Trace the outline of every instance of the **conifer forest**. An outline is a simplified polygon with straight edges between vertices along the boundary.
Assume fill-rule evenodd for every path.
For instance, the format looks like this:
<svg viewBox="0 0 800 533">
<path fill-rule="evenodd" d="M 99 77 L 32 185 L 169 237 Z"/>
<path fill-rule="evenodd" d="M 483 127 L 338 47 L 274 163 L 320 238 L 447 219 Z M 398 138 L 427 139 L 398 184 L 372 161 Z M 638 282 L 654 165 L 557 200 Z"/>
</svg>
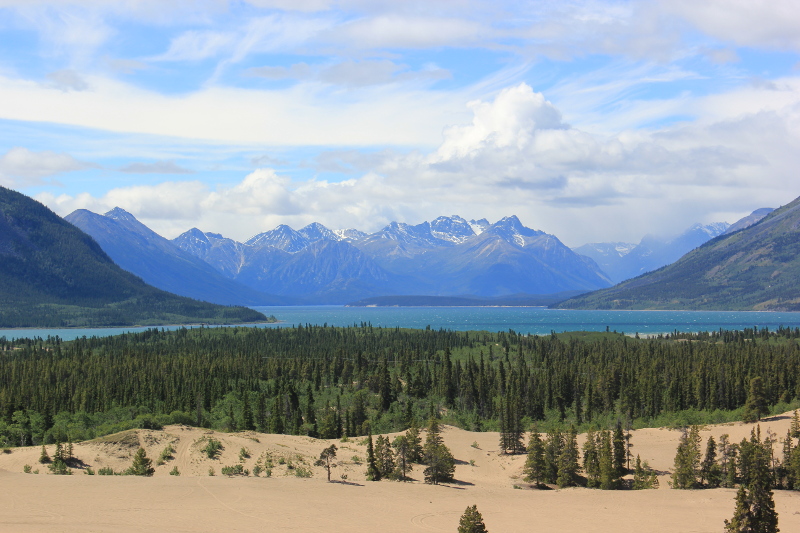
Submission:
<svg viewBox="0 0 800 533">
<path fill-rule="evenodd" d="M 743 419 L 753 379 L 757 378 L 763 411 L 792 409 L 800 393 L 800 330 L 786 328 L 669 335 L 639 339 L 613 333 L 572 333 L 531 336 L 508 332 L 466 332 L 380 328 L 364 323 L 350 327 L 300 326 L 281 328 L 182 328 L 171 332 L 154 328 L 140 333 L 62 341 L 58 338 L 0 341 L 0 444 L 12 446 L 83 440 L 129 428 L 158 428 L 171 422 L 230 431 L 249 429 L 267 432 L 334 438 L 400 431 L 438 416 L 442 422 L 475 431 L 501 431 L 503 452 L 523 453 L 522 436 L 535 422 L 541 430 L 612 430 L 617 423 L 627 427 L 683 426 Z"/>
</svg>

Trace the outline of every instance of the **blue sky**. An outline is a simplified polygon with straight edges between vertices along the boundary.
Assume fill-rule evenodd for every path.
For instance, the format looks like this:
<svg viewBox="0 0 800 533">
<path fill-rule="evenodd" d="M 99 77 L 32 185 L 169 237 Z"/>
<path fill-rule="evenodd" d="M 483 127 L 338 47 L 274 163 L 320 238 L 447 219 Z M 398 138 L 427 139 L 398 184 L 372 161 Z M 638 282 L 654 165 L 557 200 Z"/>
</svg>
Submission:
<svg viewBox="0 0 800 533">
<path fill-rule="evenodd" d="M 148 0 L 0 0 L 0 184 L 33 196 L 62 215 L 82 207 L 99 213 L 119 205 L 168 238 L 194 227 L 242 240 L 282 223 L 298 228 L 315 220 L 333 228 L 353 227 L 372 232 L 392 220 L 416 223 L 444 214 L 493 220 L 515 213 L 528 226 L 555 234 L 570 246 L 602 241 L 637 242 L 645 233 L 674 234 L 697 222 L 733 221 L 759 207 L 783 205 L 800 195 L 800 10 L 794 1 L 711 0 L 699 3 L 687 0 L 628 2 L 583 1 L 535 2 L 332 0 L 164 1 Z"/>
</svg>

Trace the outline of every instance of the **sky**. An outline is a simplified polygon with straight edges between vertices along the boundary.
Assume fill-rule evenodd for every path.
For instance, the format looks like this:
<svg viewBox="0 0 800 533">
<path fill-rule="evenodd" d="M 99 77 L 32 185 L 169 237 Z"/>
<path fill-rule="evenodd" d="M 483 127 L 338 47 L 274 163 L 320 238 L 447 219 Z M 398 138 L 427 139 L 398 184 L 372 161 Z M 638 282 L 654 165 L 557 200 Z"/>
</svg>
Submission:
<svg viewBox="0 0 800 533">
<path fill-rule="evenodd" d="M 193 227 L 242 241 L 283 223 L 298 229 L 312 222 L 372 232 L 393 221 L 417 224 L 444 214 L 493 221 L 514 214 L 527 226 L 556 235 L 569 247 L 591 242 L 638 242 L 645 234 L 674 235 L 695 223 L 734 222 L 757 208 L 781 206 L 800 196 L 800 9 L 795 0 L 544 1 L 395 0 L 0 0 L 0 184 L 38 199 L 63 217 L 78 208 L 103 213 L 118 205 L 170 239 Z"/>
</svg>

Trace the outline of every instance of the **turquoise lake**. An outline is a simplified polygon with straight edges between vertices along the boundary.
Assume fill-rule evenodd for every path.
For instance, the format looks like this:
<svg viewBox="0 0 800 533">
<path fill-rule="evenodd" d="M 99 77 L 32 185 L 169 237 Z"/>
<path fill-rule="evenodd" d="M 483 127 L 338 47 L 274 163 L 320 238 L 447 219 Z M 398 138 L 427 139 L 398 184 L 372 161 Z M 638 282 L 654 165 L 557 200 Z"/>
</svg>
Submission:
<svg viewBox="0 0 800 533">
<path fill-rule="evenodd" d="M 337 326 L 350 326 L 368 323 L 375 327 L 430 328 L 435 329 L 505 331 L 511 329 L 519 333 L 541 335 L 557 332 L 582 330 L 597 331 L 612 330 L 632 335 L 636 333 L 649 335 L 676 331 L 685 332 L 714 331 L 721 329 L 738 330 L 753 327 L 775 329 L 780 326 L 800 328 L 800 313 L 675 311 L 580 311 L 525 307 L 378 307 L 303 306 L 299 307 L 254 307 L 265 314 L 276 316 L 281 322 L 277 324 L 259 324 L 252 327 L 284 327 L 302 324 Z M 123 328 L 25 329 L 0 330 L 0 337 L 13 338 L 58 336 L 67 341 L 84 336 L 105 336 L 148 329 L 128 327 Z M 165 329 L 175 329 L 181 326 L 165 326 Z"/>
</svg>

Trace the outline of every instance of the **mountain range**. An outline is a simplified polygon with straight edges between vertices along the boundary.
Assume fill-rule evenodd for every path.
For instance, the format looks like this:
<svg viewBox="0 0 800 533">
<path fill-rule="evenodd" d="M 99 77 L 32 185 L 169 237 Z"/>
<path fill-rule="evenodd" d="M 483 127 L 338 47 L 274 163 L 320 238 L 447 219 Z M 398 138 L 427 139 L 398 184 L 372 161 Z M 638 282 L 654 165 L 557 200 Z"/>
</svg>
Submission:
<svg viewBox="0 0 800 533">
<path fill-rule="evenodd" d="M 95 240 L 36 201 L 12 190 L 0 187 L 0 327 L 48 327 L 170 324 L 175 323 L 233 323 L 265 321 L 264 315 L 247 308 L 221 306 L 177 296 L 147 285 L 143 280 L 116 265 Z"/>
<path fill-rule="evenodd" d="M 687 254 L 674 263 L 606 289 L 579 296 L 562 303 L 558 307 L 578 309 L 684 309 L 707 310 L 771 310 L 800 311 L 800 197 L 785 206 L 767 213 L 761 209 L 741 224 L 734 225 L 735 230 L 718 236 Z"/>
</svg>

